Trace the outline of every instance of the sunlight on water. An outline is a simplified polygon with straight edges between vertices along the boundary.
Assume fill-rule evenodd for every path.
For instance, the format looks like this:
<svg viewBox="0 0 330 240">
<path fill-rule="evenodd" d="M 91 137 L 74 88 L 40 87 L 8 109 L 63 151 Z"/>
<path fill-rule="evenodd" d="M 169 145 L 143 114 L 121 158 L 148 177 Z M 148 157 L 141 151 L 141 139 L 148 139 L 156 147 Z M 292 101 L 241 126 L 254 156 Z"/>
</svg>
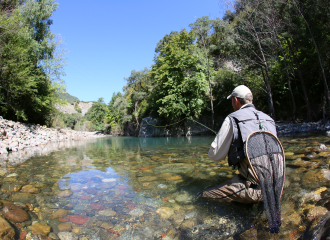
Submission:
<svg viewBox="0 0 330 240">
<path fill-rule="evenodd" d="M 28 228 L 34 220 L 51 227 L 53 233 L 72 232 L 81 238 L 92 239 L 227 239 L 234 237 L 238 239 L 270 239 L 267 229 L 267 221 L 261 205 L 247 205 L 236 203 L 220 203 L 209 201 L 201 197 L 203 190 L 221 183 L 233 177 L 237 172 L 227 165 L 227 160 L 216 162 L 209 159 L 207 153 L 214 136 L 204 137 L 141 138 L 123 137 L 106 138 L 83 142 L 60 151 L 53 152 L 45 156 L 31 158 L 17 166 L 8 163 L 0 170 L 3 174 L 0 199 L 23 203 L 29 206 L 31 220 L 21 224 L 23 229 Z M 320 149 L 321 144 L 330 145 L 329 138 L 324 136 L 282 137 L 281 140 L 287 156 L 287 170 L 284 193 L 281 204 L 283 221 L 280 234 L 271 236 L 274 239 L 296 239 L 303 234 L 311 220 L 307 213 L 322 199 L 321 195 L 329 186 L 329 150 Z"/>
</svg>

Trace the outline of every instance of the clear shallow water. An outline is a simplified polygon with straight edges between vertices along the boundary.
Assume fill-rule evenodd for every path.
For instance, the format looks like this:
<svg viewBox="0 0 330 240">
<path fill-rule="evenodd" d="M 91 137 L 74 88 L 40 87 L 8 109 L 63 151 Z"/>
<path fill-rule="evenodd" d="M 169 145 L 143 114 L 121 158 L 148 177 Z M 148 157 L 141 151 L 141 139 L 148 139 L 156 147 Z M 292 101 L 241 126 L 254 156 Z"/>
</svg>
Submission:
<svg viewBox="0 0 330 240">
<path fill-rule="evenodd" d="M 203 137 L 144 138 L 122 137 L 105 138 L 84 142 L 42 157 L 34 157 L 17 166 L 6 163 L 2 170 L 3 174 L 0 199 L 28 204 L 32 221 L 21 224 L 21 231 L 28 231 L 31 224 L 36 221 L 51 227 L 51 232 L 57 234 L 63 230 L 73 232 L 81 239 L 154 239 L 228 239 L 232 237 L 240 239 L 296 239 L 301 236 L 310 222 L 307 218 L 308 210 L 322 199 L 321 195 L 329 186 L 329 182 L 324 176 L 324 169 L 328 169 L 328 150 L 322 151 L 318 148 L 321 144 L 330 145 L 329 138 L 324 136 L 290 137 L 280 138 L 287 155 L 287 167 L 286 182 L 281 204 L 283 220 L 280 235 L 267 236 L 267 223 L 259 205 L 247 205 L 236 203 L 217 203 L 200 197 L 204 189 L 219 184 L 231 178 L 237 172 L 227 165 L 227 160 L 216 162 L 209 159 L 207 155 L 213 136 Z M 38 190 L 26 193 L 25 184 Z M 64 223 L 70 224 L 66 228 L 62 228 Z"/>
</svg>

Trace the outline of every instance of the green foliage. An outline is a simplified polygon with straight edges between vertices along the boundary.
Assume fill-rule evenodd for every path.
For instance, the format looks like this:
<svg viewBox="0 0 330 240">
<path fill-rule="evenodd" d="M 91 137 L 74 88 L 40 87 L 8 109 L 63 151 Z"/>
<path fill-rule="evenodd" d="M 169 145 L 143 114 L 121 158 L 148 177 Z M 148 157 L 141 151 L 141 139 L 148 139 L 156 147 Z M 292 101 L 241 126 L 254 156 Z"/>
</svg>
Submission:
<svg viewBox="0 0 330 240">
<path fill-rule="evenodd" d="M 63 100 L 66 100 L 68 103 L 73 104 L 76 102 L 79 102 L 79 99 L 78 98 L 73 96 L 66 92 L 61 92 L 63 93 L 57 93 L 58 97 Z"/>
<path fill-rule="evenodd" d="M 154 116 L 168 122 L 191 116 L 197 117 L 201 115 L 209 116 L 210 110 L 214 109 L 214 116 L 223 117 L 232 111 L 232 107 L 226 98 L 235 87 L 242 84 L 246 85 L 252 90 L 255 104 L 258 109 L 276 115 L 278 119 L 290 120 L 303 119 L 310 119 L 306 114 L 310 108 L 312 119 L 319 120 L 324 112 L 329 117 L 329 107 L 325 109 L 325 99 L 328 90 L 324 79 L 330 79 L 330 20 L 330 2 L 319 0 L 298 0 L 286 1 L 264 0 L 249 0 L 241 1 L 235 0 L 230 11 L 228 10 L 222 19 L 210 19 L 206 17 L 198 18 L 194 23 L 190 24 L 191 32 L 184 31 L 167 34 L 159 41 L 155 50 L 155 63 L 150 70 L 137 71 L 133 70 L 130 76 L 126 78 L 127 84 L 123 89 L 123 93 L 114 93 L 108 107 L 106 120 L 112 131 L 122 132 L 128 132 L 130 126 L 134 125 L 137 131 L 142 118 L 146 116 Z M 324 75 L 321 66 L 321 61 L 324 66 Z M 319 56 L 316 45 L 319 49 Z"/>
<path fill-rule="evenodd" d="M 94 102 L 92 106 L 87 112 L 85 116 L 85 118 L 89 121 L 90 121 L 89 129 L 93 131 L 104 131 L 105 129 L 105 121 L 107 114 L 107 107 L 103 100 L 103 98 L 101 98 L 97 101 L 99 102 Z"/>
<path fill-rule="evenodd" d="M 59 101 L 55 92 L 63 91 L 63 83 L 60 79 L 59 66 L 57 66 L 56 72 L 50 71 L 52 68 L 49 63 L 53 60 L 57 45 L 49 29 L 51 22 L 50 17 L 58 5 L 52 1 L 38 1 L 30 0 L 22 4 L 22 1 L 2 1 L 0 5 L 1 9 L 0 16 L 0 39 L 1 43 L 0 48 L 0 115 L 7 119 L 18 120 L 28 122 L 44 124 L 46 123 L 50 124 L 52 114 L 55 110 L 54 103 Z"/>
<path fill-rule="evenodd" d="M 166 43 L 155 60 L 155 64 L 152 69 L 151 73 L 155 82 L 155 90 L 157 94 L 155 99 L 158 106 L 158 113 L 162 114 L 171 119 L 177 119 L 182 117 L 197 116 L 200 114 L 204 105 L 204 98 L 208 88 L 204 72 L 196 54 L 194 54 L 195 46 L 193 43 L 195 38 L 193 34 L 183 30 L 178 34 L 173 36 L 170 41 Z"/>
</svg>

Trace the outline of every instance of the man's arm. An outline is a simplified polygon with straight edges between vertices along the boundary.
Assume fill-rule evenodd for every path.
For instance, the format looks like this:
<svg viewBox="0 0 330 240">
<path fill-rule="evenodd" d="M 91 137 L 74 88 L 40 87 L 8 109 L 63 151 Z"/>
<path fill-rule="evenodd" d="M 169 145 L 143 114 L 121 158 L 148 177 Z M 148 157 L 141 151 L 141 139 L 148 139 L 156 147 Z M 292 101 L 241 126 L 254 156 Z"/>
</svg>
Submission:
<svg viewBox="0 0 330 240">
<path fill-rule="evenodd" d="M 216 161 L 219 160 L 223 160 L 225 159 L 227 155 L 232 141 L 233 135 L 233 129 L 231 121 L 228 116 L 226 117 L 217 135 L 211 145 L 211 147 L 209 150 L 208 155 L 211 159 Z"/>
</svg>

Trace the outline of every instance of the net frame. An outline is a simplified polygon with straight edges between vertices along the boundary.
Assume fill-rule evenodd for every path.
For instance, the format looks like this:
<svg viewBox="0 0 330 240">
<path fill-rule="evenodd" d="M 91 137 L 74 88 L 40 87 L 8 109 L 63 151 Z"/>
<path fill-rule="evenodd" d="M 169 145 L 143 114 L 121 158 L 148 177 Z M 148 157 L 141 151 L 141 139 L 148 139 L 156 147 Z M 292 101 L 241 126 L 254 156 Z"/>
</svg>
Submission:
<svg viewBox="0 0 330 240">
<path fill-rule="evenodd" d="M 245 156 L 246 156 L 248 164 L 259 186 L 261 186 L 264 204 L 267 218 L 270 225 L 270 231 L 278 233 L 279 231 L 279 227 L 281 224 L 280 214 L 280 204 L 279 202 L 282 196 L 284 187 L 285 175 L 286 166 L 284 150 L 282 144 L 275 135 L 267 131 L 260 130 L 252 133 L 247 137 L 244 147 Z M 264 187 L 268 185 L 266 183 L 262 186 L 258 175 L 251 161 L 251 160 L 258 159 L 259 162 L 259 157 L 263 157 L 267 155 L 264 161 L 269 161 L 268 164 L 273 168 L 271 169 L 273 176 L 272 180 L 273 186 L 273 191 L 275 197 L 276 198 L 276 190 L 274 186 L 274 172 L 276 173 L 280 172 L 283 173 L 281 177 L 282 183 L 280 195 L 277 199 L 275 199 L 275 203 L 278 202 L 275 207 L 279 208 L 279 209 L 276 209 L 278 215 L 274 217 L 274 212 L 271 213 L 271 211 L 274 211 L 274 206 L 268 206 L 271 204 L 269 198 L 265 200 L 268 189 Z M 249 156 L 254 154 L 249 154 L 249 142 L 252 137 L 253 140 L 254 134 L 258 138 L 255 134 L 263 134 L 264 143 L 261 143 L 261 145 L 265 146 L 266 154 L 265 154 L 258 156 Z M 270 146 L 267 147 L 267 143 L 266 139 L 265 134 L 270 136 L 273 142 L 274 139 L 277 147 L 280 147 L 280 151 L 275 152 L 276 154 L 281 154 L 283 164 L 282 165 L 283 168 L 278 171 L 276 168 L 275 171 L 272 163 L 270 162 L 274 160 L 274 151 L 269 152 Z M 253 141 L 250 143 L 253 144 Z M 276 156 L 278 159 L 278 155 Z M 262 150 L 259 151 L 262 152 Z"/>
</svg>

